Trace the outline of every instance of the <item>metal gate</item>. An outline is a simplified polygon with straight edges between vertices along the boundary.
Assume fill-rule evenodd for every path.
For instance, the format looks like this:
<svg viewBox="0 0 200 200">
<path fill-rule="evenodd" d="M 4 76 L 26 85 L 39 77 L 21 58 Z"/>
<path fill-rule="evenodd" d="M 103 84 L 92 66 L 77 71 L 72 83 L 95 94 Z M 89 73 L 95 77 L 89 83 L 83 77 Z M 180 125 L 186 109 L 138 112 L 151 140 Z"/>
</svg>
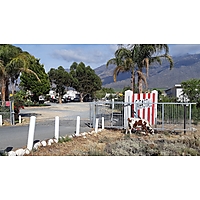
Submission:
<svg viewBox="0 0 200 200">
<path fill-rule="evenodd" d="M 164 103 L 156 103 L 157 106 L 153 106 L 157 109 L 156 110 L 155 124 L 153 125 L 154 129 L 163 130 L 172 130 L 191 131 L 193 123 L 192 113 L 193 107 L 196 103 L 170 103 L 166 102 Z M 123 129 L 127 126 L 126 122 L 128 117 L 134 116 L 133 112 L 137 113 L 138 110 L 134 111 L 132 108 L 134 103 L 118 102 L 111 101 L 107 102 L 92 102 L 90 105 L 90 122 L 93 129 L 95 126 L 95 121 L 97 117 L 99 120 L 99 125 L 101 128 L 102 118 L 104 116 L 104 124 L 106 128 L 116 128 Z M 134 107 L 140 109 L 136 104 Z"/>
</svg>

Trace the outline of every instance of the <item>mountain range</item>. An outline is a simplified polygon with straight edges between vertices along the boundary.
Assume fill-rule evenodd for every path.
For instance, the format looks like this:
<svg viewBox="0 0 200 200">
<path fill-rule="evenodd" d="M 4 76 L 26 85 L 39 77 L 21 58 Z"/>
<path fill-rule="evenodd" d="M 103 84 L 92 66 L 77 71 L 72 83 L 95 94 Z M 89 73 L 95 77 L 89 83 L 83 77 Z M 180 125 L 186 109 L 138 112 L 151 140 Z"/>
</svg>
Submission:
<svg viewBox="0 0 200 200">
<path fill-rule="evenodd" d="M 161 65 L 155 64 L 150 65 L 149 70 L 149 77 L 147 77 L 148 87 L 150 89 L 154 88 L 158 88 L 167 89 L 172 87 L 176 84 L 179 84 L 184 81 L 195 78 L 195 79 L 199 79 L 200 77 L 200 54 L 187 54 L 180 56 L 172 57 L 174 62 L 174 66 L 170 71 L 169 62 L 166 61 L 168 60 L 163 60 L 162 64 Z M 105 64 L 95 69 L 95 73 L 101 78 L 103 87 L 118 89 L 122 89 L 126 86 L 131 86 L 131 72 L 127 72 L 121 73 L 117 76 L 117 80 L 115 83 L 113 80 L 113 71 L 116 66 L 114 65 L 109 65 L 107 68 Z M 143 72 L 146 73 L 146 71 Z"/>
</svg>

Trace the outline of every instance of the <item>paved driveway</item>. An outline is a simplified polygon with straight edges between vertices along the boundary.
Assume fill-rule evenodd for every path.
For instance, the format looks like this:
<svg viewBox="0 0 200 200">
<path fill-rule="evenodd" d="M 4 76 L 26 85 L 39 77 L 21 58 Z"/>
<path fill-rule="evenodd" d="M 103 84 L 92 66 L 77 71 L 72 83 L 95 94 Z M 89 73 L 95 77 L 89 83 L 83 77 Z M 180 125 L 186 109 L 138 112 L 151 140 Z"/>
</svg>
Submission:
<svg viewBox="0 0 200 200">
<path fill-rule="evenodd" d="M 59 124 L 60 136 L 63 136 L 74 133 L 76 129 L 76 119 L 79 115 L 81 119 L 81 126 L 80 131 L 82 132 L 92 130 L 85 124 L 89 122 L 90 110 L 89 103 L 75 103 L 57 104 L 51 103 L 50 106 L 42 107 L 25 107 L 25 109 L 21 110 L 22 119 L 24 119 L 28 122 L 31 116 L 36 116 L 36 120 L 35 135 L 34 139 L 38 139 L 41 140 L 46 139 L 53 138 L 54 134 L 55 126 L 55 116 L 59 116 Z M 29 125 L 29 123 L 25 123 L 27 124 L 12 126 L 7 126 L 0 127 L 0 149 L 4 149 L 8 146 L 12 146 L 16 149 L 17 148 L 25 147 L 27 144 Z"/>
</svg>

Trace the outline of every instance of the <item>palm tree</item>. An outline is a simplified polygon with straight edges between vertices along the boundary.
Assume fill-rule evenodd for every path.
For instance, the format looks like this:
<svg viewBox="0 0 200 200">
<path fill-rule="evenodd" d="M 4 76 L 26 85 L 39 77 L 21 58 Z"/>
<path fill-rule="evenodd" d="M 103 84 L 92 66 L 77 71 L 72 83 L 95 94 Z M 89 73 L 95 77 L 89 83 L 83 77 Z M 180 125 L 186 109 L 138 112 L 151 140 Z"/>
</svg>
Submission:
<svg viewBox="0 0 200 200">
<path fill-rule="evenodd" d="M 108 61 L 106 65 L 107 67 L 111 64 L 117 65 L 116 66 L 115 70 L 114 68 L 113 77 L 115 83 L 117 78 L 117 77 L 120 72 L 124 72 L 131 71 L 132 92 L 133 91 L 134 93 L 135 87 L 135 73 L 137 72 L 137 73 L 141 80 L 143 80 L 147 88 L 147 82 L 145 77 L 142 72 L 139 71 L 136 71 L 136 65 L 137 64 L 135 60 L 135 53 L 136 49 L 133 51 L 127 48 L 122 46 L 123 45 L 119 45 L 119 47 L 117 51 L 115 53 L 115 58 L 113 58 Z"/>
<path fill-rule="evenodd" d="M 22 52 L 16 57 L 11 60 L 7 67 L 8 67 L 8 72 L 10 76 L 12 87 L 12 95 L 14 92 L 14 86 L 15 80 L 17 80 L 20 75 L 20 73 L 24 73 L 22 72 L 34 74 L 38 81 L 40 82 L 40 80 L 38 76 L 35 72 L 30 69 L 29 68 L 30 64 L 38 61 L 32 56 L 28 53 L 26 52 Z"/>
<path fill-rule="evenodd" d="M 21 71 L 22 72 L 33 73 L 40 82 L 40 80 L 36 73 L 29 69 L 28 69 L 30 62 L 30 58 L 35 58 L 26 52 L 23 52 L 21 49 L 16 47 L 12 45 L 0 45 L 0 73 L 1 85 L 1 89 L 2 105 L 5 105 L 6 95 L 7 97 L 6 92 L 8 95 L 8 90 L 9 80 L 11 80 L 11 83 L 14 84 L 14 82 L 19 76 Z M 14 89 L 12 92 L 14 93 Z"/>
<path fill-rule="evenodd" d="M 168 45 L 164 44 L 137 44 L 133 45 L 129 45 L 131 46 L 131 51 L 134 52 L 134 60 L 137 64 L 139 70 L 138 77 L 138 81 L 139 93 L 142 93 L 143 89 L 142 84 L 144 77 L 140 76 L 144 73 L 142 73 L 144 66 L 146 69 L 146 77 L 148 77 L 149 73 L 149 66 L 153 63 L 157 63 L 161 65 L 163 58 L 167 59 L 169 61 L 170 65 L 170 69 L 172 69 L 174 64 L 172 59 L 170 55 L 169 54 L 169 49 Z"/>
</svg>

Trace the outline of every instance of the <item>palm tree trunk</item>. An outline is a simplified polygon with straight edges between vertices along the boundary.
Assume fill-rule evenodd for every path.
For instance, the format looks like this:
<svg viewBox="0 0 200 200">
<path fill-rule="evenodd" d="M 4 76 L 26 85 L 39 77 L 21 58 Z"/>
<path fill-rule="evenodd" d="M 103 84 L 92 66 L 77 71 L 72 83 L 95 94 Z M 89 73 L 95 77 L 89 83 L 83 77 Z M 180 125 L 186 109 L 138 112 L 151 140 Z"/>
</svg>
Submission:
<svg viewBox="0 0 200 200">
<path fill-rule="evenodd" d="M 133 69 L 131 74 L 133 75 L 131 76 L 132 82 L 132 91 L 134 94 L 135 88 L 135 74 Z"/>
<path fill-rule="evenodd" d="M 141 72 L 140 74 L 141 70 L 139 70 L 137 74 L 138 74 L 138 92 L 140 95 L 143 91 L 143 85 L 142 81 L 143 81 L 141 76 Z"/>
<path fill-rule="evenodd" d="M 6 96 L 5 98 L 6 94 L 6 83 L 5 79 L 2 78 L 1 83 L 2 86 L 1 91 L 2 107 L 3 106 L 5 106 L 5 100 Z"/>
</svg>

